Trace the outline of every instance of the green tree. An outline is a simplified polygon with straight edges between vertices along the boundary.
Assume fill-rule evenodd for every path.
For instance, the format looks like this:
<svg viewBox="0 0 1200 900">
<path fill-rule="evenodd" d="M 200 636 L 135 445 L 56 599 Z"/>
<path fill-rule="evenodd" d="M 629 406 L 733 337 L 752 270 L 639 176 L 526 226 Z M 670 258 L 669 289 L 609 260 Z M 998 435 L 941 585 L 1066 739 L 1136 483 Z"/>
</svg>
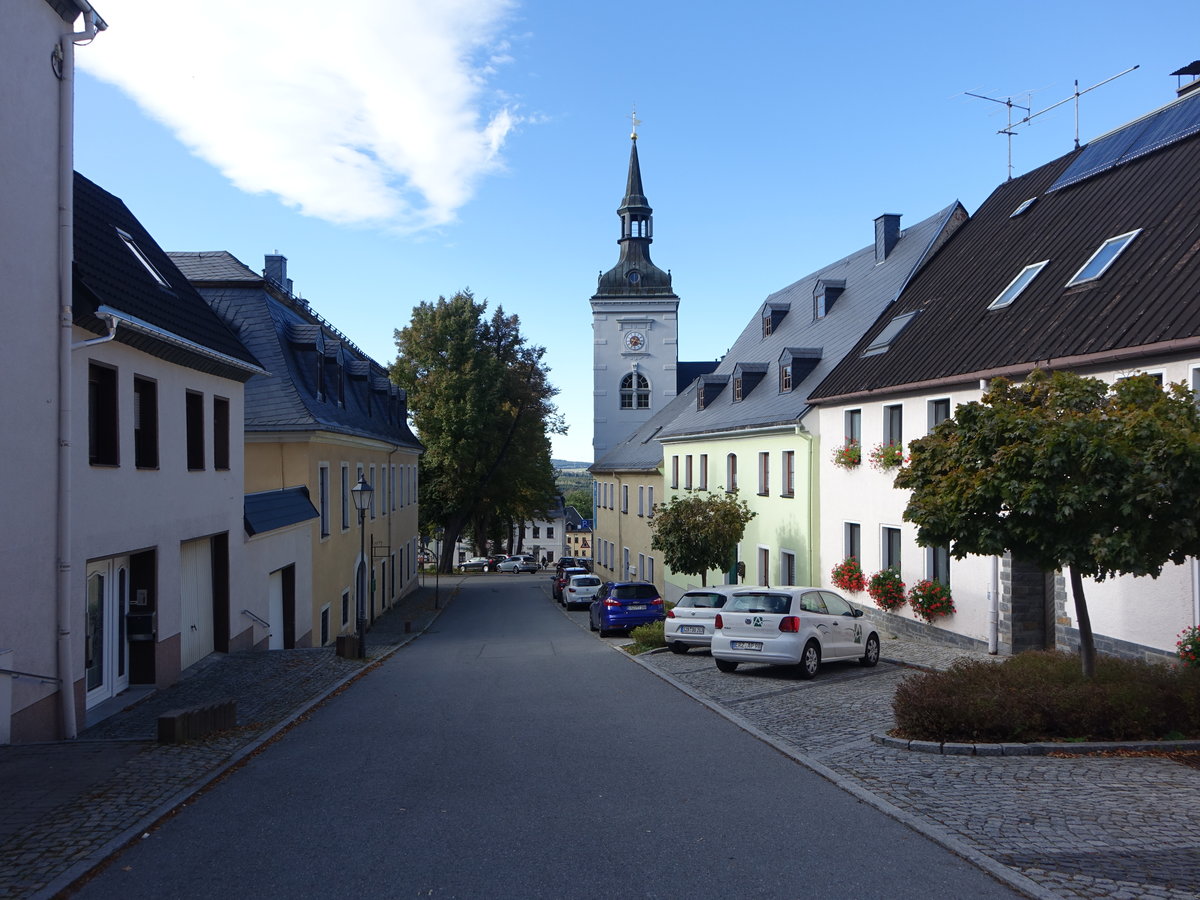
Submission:
<svg viewBox="0 0 1200 900">
<path fill-rule="evenodd" d="M 591 520 L 593 512 L 593 499 L 591 491 L 583 489 L 571 491 L 566 493 L 564 498 L 566 505 L 573 506 L 582 518 Z"/>
<path fill-rule="evenodd" d="M 960 405 L 953 417 L 910 445 L 910 461 L 897 475 L 894 486 L 912 491 L 904 516 L 918 525 L 918 543 L 927 546 L 951 544 L 953 556 L 1013 554 L 1051 571 L 1069 567 L 1081 643 L 1083 673 L 1091 678 L 1095 670 L 1095 647 L 1082 579 L 1088 577 L 1101 581 L 1112 575 L 1158 576 L 1167 562 L 1179 563 L 1200 553 L 1200 522 L 1194 510 L 1200 492 L 1200 414 L 1190 391 L 1178 384 L 1162 389 L 1150 375 L 1123 379 L 1110 388 L 1100 380 L 1067 373 L 1034 371 L 1021 385 L 999 378 L 980 401 Z"/>
<path fill-rule="evenodd" d="M 566 430 L 551 400 L 557 391 L 548 380 L 543 348 L 528 345 L 521 334 L 518 316 L 506 316 L 500 307 L 488 319 L 487 304 L 465 290 L 448 300 L 441 296 L 436 303 L 424 302 L 414 309 L 409 326 L 394 331 L 398 355 L 390 368 L 392 379 L 407 391 L 413 425 L 426 449 L 420 463 L 422 521 L 445 529 L 441 568 L 450 571 L 454 546 L 463 534 L 471 534 L 479 553 L 487 550 L 488 537 L 500 529 L 548 509 L 556 497 L 549 434 Z"/>
<path fill-rule="evenodd" d="M 708 571 L 728 569 L 737 545 L 742 538 L 747 523 L 757 515 L 745 502 L 737 499 L 736 494 L 687 492 L 676 496 L 656 509 L 650 523 L 653 533 L 651 546 L 662 553 L 664 561 L 673 571 L 689 575 L 698 575 L 705 586 Z"/>
</svg>

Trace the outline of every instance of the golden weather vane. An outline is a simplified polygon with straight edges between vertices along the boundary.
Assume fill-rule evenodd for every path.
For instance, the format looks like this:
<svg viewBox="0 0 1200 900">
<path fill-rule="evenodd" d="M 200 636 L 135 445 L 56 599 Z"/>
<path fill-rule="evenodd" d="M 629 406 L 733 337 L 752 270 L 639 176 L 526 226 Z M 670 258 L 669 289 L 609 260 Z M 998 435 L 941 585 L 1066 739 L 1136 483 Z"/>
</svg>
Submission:
<svg viewBox="0 0 1200 900">
<path fill-rule="evenodd" d="M 637 129 L 638 125 L 642 124 L 642 120 L 639 119 L 636 114 L 636 105 L 634 105 L 632 113 L 627 117 L 631 119 L 632 125 L 631 139 L 636 141 L 637 137 Z"/>
</svg>

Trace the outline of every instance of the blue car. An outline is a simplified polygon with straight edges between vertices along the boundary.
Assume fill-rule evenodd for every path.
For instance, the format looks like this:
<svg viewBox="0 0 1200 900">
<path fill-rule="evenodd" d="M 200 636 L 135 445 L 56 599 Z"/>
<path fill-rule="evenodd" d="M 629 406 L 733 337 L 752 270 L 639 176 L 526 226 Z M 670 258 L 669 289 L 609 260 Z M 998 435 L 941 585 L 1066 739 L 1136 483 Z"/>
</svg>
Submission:
<svg viewBox="0 0 1200 900">
<path fill-rule="evenodd" d="M 590 627 L 592 631 L 599 631 L 602 638 L 616 631 L 626 631 L 641 625 L 665 619 L 665 605 L 656 587 L 652 583 L 636 581 L 632 582 L 606 582 L 599 589 L 589 608 Z"/>
</svg>

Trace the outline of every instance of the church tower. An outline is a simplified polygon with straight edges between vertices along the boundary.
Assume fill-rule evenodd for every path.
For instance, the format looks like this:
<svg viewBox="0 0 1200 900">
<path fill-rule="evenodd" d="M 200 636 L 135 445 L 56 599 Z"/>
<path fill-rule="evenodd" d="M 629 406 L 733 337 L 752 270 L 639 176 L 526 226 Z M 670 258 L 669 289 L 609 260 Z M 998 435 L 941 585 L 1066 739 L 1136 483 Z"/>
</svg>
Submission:
<svg viewBox="0 0 1200 900">
<path fill-rule="evenodd" d="M 594 406 L 593 451 L 595 461 L 630 435 L 676 395 L 678 348 L 678 296 L 672 291 L 671 276 L 652 263 L 649 251 L 653 233 L 652 210 L 643 192 L 638 154 L 635 116 L 626 192 L 618 212 L 621 222 L 620 255 L 616 265 L 599 277 L 598 289 L 591 299 L 594 336 Z"/>
</svg>

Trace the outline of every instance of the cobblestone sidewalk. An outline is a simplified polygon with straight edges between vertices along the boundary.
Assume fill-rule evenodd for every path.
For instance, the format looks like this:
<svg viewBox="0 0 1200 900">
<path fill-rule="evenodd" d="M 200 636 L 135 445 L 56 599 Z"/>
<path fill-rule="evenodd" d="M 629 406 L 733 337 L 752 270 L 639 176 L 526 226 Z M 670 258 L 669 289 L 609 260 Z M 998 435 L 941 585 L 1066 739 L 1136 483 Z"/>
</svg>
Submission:
<svg viewBox="0 0 1200 900">
<path fill-rule="evenodd" d="M 659 651 L 637 660 L 832 780 L 994 872 L 1035 897 L 1194 900 L 1200 895 L 1200 771 L 1162 757 L 1040 756 L 1019 757 L 933 755 L 877 745 L 868 738 L 892 728 L 891 697 L 911 666 L 941 670 L 963 655 L 989 659 L 986 654 L 936 647 L 901 638 L 883 641 L 881 665 L 870 671 L 849 663 L 824 666 L 815 681 L 802 681 L 770 667 L 743 666 L 734 674 L 719 674 L 708 652 L 694 651 L 682 656 Z"/>
<path fill-rule="evenodd" d="M 205 784 L 217 778 L 342 685 L 360 675 L 428 628 L 452 595 L 456 583 L 449 579 L 436 601 L 433 587 L 421 587 L 378 618 L 367 634 L 368 661 L 340 659 L 331 648 L 253 652 L 216 656 L 171 688 L 150 695 L 126 709 L 82 731 L 77 741 L 0 747 L 0 898 L 51 897 L 74 881 Z M 199 741 L 168 746 L 156 743 L 157 717 L 164 712 L 225 697 L 237 699 L 237 728 Z"/>
</svg>

